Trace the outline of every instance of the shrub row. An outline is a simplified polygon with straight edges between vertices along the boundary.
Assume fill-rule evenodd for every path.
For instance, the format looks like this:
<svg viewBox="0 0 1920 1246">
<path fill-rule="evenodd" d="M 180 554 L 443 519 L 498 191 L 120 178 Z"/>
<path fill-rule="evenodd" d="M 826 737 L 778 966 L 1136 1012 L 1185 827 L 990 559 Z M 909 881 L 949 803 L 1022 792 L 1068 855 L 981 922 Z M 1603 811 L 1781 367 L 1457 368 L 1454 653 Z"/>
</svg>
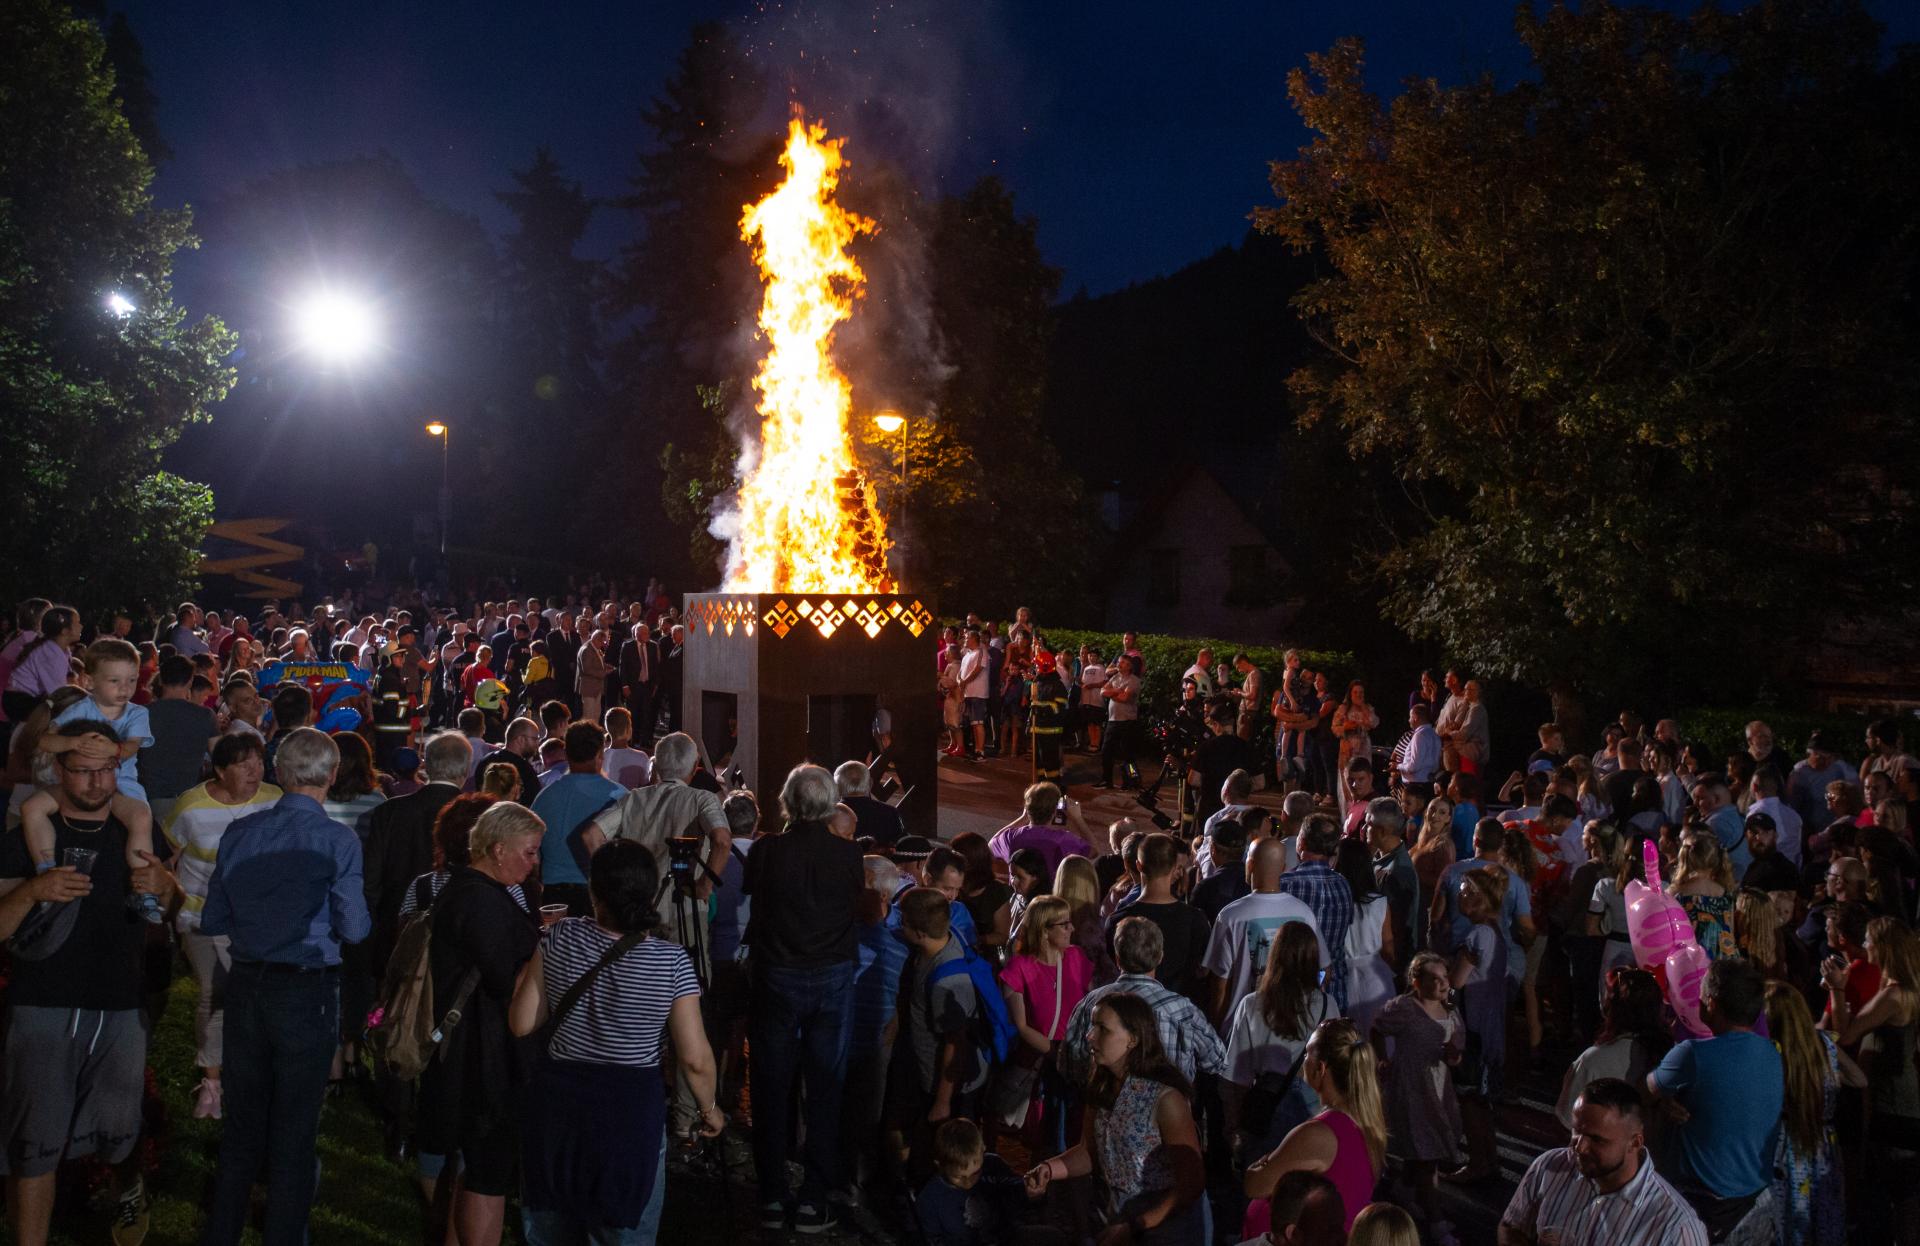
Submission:
<svg viewBox="0 0 1920 1246">
<path fill-rule="evenodd" d="M 1264 697 L 1270 699 L 1284 665 L 1283 656 L 1289 646 L 1248 646 L 1215 639 L 1141 634 L 1136 637 L 1146 665 L 1142 703 L 1149 716 L 1169 714 L 1179 701 L 1181 675 L 1191 666 L 1200 648 L 1211 648 L 1216 659 L 1244 652 L 1263 672 Z M 1077 654 L 1082 645 L 1091 645 L 1109 663 L 1121 650 L 1121 633 L 1042 627 L 1044 637 L 1055 649 Z M 1341 651 L 1300 649 L 1304 667 L 1328 672 L 1337 688 L 1343 688 L 1349 673 L 1357 668 L 1353 654 Z"/>
<path fill-rule="evenodd" d="M 1790 711 L 1774 707 L 1747 706 L 1690 709 L 1674 716 L 1682 741 L 1703 743 L 1717 761 L 1729 753 L 1746 751 L 1745 730 L 1748 723 L 1756 719 L 1766 722 L 1774 732 L 1776 747 L 1795 760 L 1804 755 L 1807 739 L 1814 729 L 1822 730 L 1826 747 L 1856 764 L 1865 753 L 1865 729 L 1872 719 L 1862 714 L 1841 712 L 1821 713 Z"/>
</svg>

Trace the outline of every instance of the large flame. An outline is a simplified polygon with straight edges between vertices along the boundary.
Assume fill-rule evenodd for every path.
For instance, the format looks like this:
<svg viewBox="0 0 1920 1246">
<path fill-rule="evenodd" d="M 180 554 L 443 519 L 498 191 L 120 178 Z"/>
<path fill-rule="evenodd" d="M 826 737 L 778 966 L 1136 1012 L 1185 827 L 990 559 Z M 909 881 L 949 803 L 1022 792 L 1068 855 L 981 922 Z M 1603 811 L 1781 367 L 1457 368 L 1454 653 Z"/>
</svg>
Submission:
<svg viewBox="0 0 1920 1246">
<path fill-rule="evenodd" d="M 836 328 L 849 317 L 865 277 L 847 249 L 857 235 L 873 230 L 873 222 L 842 209 L 832 200 L 843 161 L 840 141 L 828 141 L 825 128 L 794 117 L 781 161 L 788 175 L 776 190 L 746 210 L 741 226 L 766 285 L 758 323 L 768 349 L 753 382 L 763 423 L 758 446 L 746 449 L 725 580 L 725 591 L 825 593 L 882 593 L 895 591 L 886 563 L 888 541 L 869 487 L 855 464 L 848 433 L 851 388 L 829 353 Z"/>
</svg>

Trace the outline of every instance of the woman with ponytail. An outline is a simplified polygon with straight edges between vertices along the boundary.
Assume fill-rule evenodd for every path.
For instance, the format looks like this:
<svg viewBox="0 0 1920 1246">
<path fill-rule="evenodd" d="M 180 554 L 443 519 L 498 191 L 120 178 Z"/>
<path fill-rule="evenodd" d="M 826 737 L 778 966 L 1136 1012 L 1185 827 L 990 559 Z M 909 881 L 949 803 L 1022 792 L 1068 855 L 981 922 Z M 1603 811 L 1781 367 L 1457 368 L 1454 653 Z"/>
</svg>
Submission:
<svg viewBox="0 0 1920 1246">
<path fill-rule="evenodd" d="M 1293 1129 L 1274 1152 L 1248 1169 L 1243 1184 L 1251 1200 L 1241 1237 L 1255 1239 L 1268 1231 L 1271 1211 L 1267 1201 L 1285 1174 L 1299 1170 L 1323 1174 L 1338 1190 L 1345 1208 L 1344 1227 L 1350 1231 L 1354 1218 L 1371 1200 L 1386 1154 L 1387 1129 L 1374 1050 L 1349 1019 L 1327 1020 L 1316 1029 L 1304 1052 L 1302 1074 L 1326 1106 L 1320 1114 Z"/>
</svg>

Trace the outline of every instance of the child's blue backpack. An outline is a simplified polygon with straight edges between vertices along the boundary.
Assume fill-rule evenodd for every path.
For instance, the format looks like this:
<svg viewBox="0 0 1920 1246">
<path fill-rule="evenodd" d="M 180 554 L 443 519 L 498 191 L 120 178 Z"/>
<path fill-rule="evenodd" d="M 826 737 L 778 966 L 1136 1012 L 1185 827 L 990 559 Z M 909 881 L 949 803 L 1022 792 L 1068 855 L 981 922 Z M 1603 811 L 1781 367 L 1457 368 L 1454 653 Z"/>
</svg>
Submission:
<svg viewBox="0 0 1920 1246">
<path fill-rule="evenodd" d="M 981 1032 L 978 1037 L 996 1065 L 1004 1063 L 1013 1047 L 1017 1032 L 1009 1014 L 997 979 L 989 962 L 962 943 L 962 956 L 936 966 L 928 976 L 929 1016 L 933 1014 L 931 995 L 934 984 L 948 977 L 964 973 L 970 978 L 980 1002 L 983 1015 L 979 1023 Z"/>
</svg>

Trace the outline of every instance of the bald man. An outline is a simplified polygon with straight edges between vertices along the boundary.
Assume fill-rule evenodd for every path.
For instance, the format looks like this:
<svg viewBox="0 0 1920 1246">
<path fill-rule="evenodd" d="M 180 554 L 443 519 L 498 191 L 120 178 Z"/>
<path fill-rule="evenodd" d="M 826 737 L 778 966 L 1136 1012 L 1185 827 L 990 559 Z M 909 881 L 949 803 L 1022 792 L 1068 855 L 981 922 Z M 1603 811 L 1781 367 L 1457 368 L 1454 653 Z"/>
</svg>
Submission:
<svg viewBox="0 0 1920 1246">
<path fill-rule="evenodd" d="M 1256 986 L 1278 929 L 1287 922 L 1303 922 L 1320 934 L 1313 910 L 1301 900 L 1278 892 L 1286 864 L 1286 846 L 1283 841 L 1265 837 L 1255 842 L 1247 864 L 1248 879 L 1253 892 L 1225 906 L 1216 920 L 1202 966 L 1213 977 L 1211 1018 L 1223 1035 L 1229 1032 L 1235 1006 Z M 1321 968 L 1328 966 L 1332 959 L 1323 939 L 1319 939 Z"/>
</svg>

